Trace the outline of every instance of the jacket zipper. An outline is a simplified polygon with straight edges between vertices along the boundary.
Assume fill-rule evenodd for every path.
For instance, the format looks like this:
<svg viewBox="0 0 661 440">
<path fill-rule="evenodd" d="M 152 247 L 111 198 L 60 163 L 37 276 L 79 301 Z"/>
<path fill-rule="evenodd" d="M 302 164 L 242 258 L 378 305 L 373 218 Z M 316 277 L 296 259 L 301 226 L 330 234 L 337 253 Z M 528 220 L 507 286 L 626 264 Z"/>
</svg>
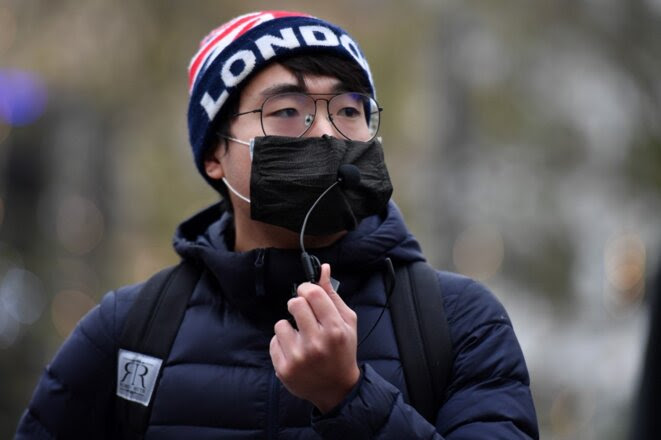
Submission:
<svg viewBox="0 0 661 440">
<path fill-rule="evenodd" d="M 256 295 L 261 297 L 265 295 L 264 280 L 264 262 L 266 250 L 264 249 L 258 249 L 257 254 L 254 265 L 255 269 L 255 289 Z"/>
</svg>

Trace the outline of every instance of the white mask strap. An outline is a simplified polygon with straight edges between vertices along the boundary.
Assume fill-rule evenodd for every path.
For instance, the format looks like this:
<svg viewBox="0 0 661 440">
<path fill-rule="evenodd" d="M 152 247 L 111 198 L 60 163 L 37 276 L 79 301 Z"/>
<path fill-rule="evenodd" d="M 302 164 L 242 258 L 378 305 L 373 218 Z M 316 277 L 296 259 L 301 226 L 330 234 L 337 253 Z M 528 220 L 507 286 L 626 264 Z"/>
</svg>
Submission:
<svg viewBox="0 0 661 440">
<path fill-rule="evenodd" d="M 247 142 L 230 136 L 224 135 L 220 135 L 222 138 L 241 144 L 249 147 L 251 162 L 253 157 L 254 143 L 254 138 L 249 141 L 251 142 Z"/>
<path fill-rule="evenodd" d="M 221 135 L 223 138 L 248 146 L 252 145 L 251 144 L 250 142 L 247 142 L 233 137 L 225 135 Z"/>
<path fill-rule="evenodd" d="M 250 204 L 251 203 L 250 199 L 246 197 L 241 194 L 231 186 L 225 177 L 220 178 L 226 185 L 230 190 L 233 193 L 242 200 Z"/>
</svg>

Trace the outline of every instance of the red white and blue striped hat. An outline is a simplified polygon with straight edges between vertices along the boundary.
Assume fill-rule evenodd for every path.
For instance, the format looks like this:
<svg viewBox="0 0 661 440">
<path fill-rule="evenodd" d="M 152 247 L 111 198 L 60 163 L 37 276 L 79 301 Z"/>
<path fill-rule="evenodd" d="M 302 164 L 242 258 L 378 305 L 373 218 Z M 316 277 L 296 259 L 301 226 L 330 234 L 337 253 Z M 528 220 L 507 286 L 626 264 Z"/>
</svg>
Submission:
<svg viewBox="0 0 661 440">
<path fill-rule="evenodd" d="M 230 95 L 239 89 L 246 78 L 280 57 L 297 53 L 307 53 L 313 56 L 317 52 L 331 53 L 356 62 L 360 67 L 374 95 L 372 76 L 367 62 L 357 43 L 340 27 L 315 17 L 298 12 L 276 11 L 262 11 L 239 16 L 215 29 L 201 41 L 199 50 L 193 57 L 189 66 L 189 88 L 190 98 L 188 112 L 189 137 L 198 171 L 206 178 L 204 167 L 204 152 L 215 141 L 214 122 Z"/>
</svg>

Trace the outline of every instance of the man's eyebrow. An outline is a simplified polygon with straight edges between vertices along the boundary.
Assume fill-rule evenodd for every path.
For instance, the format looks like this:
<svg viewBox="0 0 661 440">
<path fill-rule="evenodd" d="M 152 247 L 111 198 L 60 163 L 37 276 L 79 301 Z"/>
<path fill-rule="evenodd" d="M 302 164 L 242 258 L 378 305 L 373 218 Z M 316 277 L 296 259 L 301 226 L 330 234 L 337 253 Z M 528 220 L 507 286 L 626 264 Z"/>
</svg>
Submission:
<svg viewBox="0 0 661 440">
<path fill-rule="evenodd" d="M 267 97 L 278 94 L 282 93 L 286 93 L 299 92 L 305 93 L 306 91 L 304 88 L 297 84 L 285 83 L 280 84 L 276 84 L 265 89 L 260 92 L 263 97 Z"/>
<path fill-rule="evenodd" d="M 298 84 L 286 83 L 273 85 L 261 91 L 260 95 L 266 98 L 270 96 L 282 93 L 292 93 L 296 92 L 301 93 L 309 93 L 306 87 L 302 86 Z M 347 86 L 342 83 L 336 83 L 332 89 L 332 93 L 343 93 L 352 91 Z"/>
</svg>

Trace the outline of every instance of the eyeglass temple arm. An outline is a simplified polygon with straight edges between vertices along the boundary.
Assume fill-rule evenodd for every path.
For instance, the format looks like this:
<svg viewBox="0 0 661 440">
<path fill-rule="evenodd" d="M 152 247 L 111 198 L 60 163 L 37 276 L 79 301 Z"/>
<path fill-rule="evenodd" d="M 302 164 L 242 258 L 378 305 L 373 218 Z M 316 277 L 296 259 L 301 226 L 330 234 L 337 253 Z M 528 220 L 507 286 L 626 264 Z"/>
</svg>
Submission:
<svg viewBox="0 0 661 440">
<path fill-rule="evenodd" d="M 230 117 L 237 117 L 243 115 L 254 113 L 261 113 L 262 111 L 261 107 L 260 109 L 256 109 L 248 111 L 235 113 Z"/>
</svg>

